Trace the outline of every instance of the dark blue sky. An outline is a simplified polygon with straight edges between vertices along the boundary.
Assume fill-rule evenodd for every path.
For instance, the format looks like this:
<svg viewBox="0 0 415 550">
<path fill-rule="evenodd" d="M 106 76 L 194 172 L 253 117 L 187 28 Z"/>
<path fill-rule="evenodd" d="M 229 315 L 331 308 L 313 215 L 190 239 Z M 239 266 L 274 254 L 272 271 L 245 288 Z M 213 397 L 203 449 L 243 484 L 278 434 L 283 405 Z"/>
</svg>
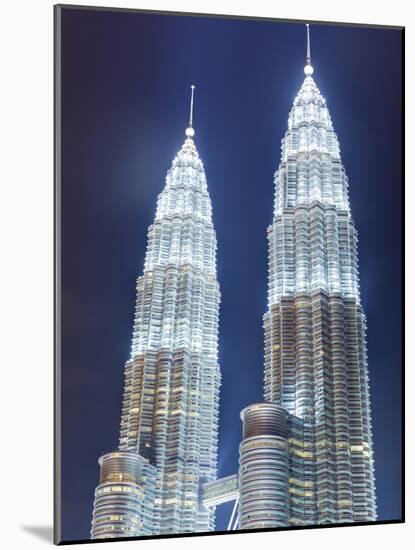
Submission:
<svg viewBox="0 0 415 550">
<path fill-rule="evenodd" d="M 157 196 L 163 187 L 166 172 L 183 141 L 187 121 L 190 83 L 196 85 L 194 126 L 196 145 L 205 165 L 218 240 L 218 273 L 222 294 L 220 325 L 220 362 L 223 376 L 220 417 L 219 476 L 236 472 L 241 431 L 239 412 L 244 406 L 262 398 L 263 342 L 262 316 L 266 309 L 267 255 L 266 229 L 272 220 L 273 174 L 279 164 L 280 146 L 292 102 L 302 82 L 305 53 L 305 30 L 303 24 L 70 9 L 62 11 L 62 474 L 63 494 L 62 513 L 63 539 L 88 539 L 94 492 L 99 476 L 98 456 L 117 448 L 122 394 L 124 364 L 129 355 L 134 310 L 136 277 L 142 273 L 147 229 L 154 216 Z M 359 234 L 361 293 L 368 321 L 368 346 L 379 519 L 401 518 L 401 455 L 402 173 L 401 34 L 400 30 L 311 24 L 314 77 L 329 106 L 349 180 L 352 211 Z M 218 512 L 217 529 L 226 529 L 229 505 Z"/>
</svg>

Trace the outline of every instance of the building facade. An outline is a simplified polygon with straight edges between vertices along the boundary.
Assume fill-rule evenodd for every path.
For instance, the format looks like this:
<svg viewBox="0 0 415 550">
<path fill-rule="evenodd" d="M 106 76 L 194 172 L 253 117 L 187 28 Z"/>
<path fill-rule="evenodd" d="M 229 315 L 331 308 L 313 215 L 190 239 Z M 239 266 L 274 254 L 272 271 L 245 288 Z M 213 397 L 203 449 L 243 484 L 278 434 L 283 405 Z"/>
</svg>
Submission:
<svg viewBox="0 0 415 550">
<path fill-rule="evenodd" d="M 214 509 L 203 506 L 200 499 L 202 483 L 216 479 L 218 435 L 218 418 L 220 375 L 218 363 L 218 331 L 220 291 L 216 275 L 216 237 L 212 219 L 212 210 L 204 168 L 195 146 L 192 122 L 193 92 L 192 88 L 191 116 L 184 143 L 167 174 L 165 186 L 158 199 L 154 223 L 149 227 L 147 249 L 143 274 L 137 280 L 137 293 L 131 355 L 125 366 L 125 383 L 118 451 L 101 457 L 101 481 L 96 491 L 91 534 L 92 538 L 100 538 L 210 531 L 214 529 Z M 118 481 L 125 481 L 130 484 L 126 486 Z"/>
</svg>

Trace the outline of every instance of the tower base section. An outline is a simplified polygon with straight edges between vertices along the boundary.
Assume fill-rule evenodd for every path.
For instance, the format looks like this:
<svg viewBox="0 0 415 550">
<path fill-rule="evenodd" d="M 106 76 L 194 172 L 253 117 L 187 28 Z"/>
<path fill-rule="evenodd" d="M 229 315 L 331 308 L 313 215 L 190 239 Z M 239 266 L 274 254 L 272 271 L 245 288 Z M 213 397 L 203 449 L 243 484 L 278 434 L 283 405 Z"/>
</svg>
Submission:
<svg viewBox="0 0 415 550">
<path fill-rule="evenodd" d="M 91 534 L 91 539 L 99 539 L 150 535 L 153 534 L 153 517 L 156 471 L 149 461 L 136 453 L 128 451 L 116 451 L 104 455 L 99 459 L 100 469 L 100 483 L 95 491 L 95 495 Z"/>
</svg>

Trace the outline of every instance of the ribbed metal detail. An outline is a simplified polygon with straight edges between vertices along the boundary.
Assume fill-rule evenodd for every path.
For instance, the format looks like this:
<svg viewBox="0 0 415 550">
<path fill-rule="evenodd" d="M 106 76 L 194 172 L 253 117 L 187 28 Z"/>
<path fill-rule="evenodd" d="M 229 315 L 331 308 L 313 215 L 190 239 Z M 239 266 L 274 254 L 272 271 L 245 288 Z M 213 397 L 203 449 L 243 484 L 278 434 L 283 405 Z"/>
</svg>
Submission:
<svg viewBox="0 0 415 550">
<path fill-rule="evenodd" d="M 243 440 L 240 446 L 239 488 L 240 499 L 239 504 L 239 528 L 244 529 L 282 526 L 287 524 L 289 513 L 288 480 L 289 468 L 287 436 L 287 411 L 276 403 L 257 403 L 244 408 L 240 415 L 243 425 Z"/>
<path fill-rule="evenodd" d="M 143 459 L 138 454 L 124 451 L 116 451 L 118 452 L 109 453 L 100 457 L 99 462 L 101 467 L 100 474 L 100 483 L 119 481 L 127 481 L 138 484 L 141 472 Z"/>
<path fill-rule="evenodd" d="M 91 533 L 91 539 L 105 539 L 129 536 L 150 535 L 153 529 L 153 511 L 156 471 L 154 467 L 150 465 L 148 461 L 137 453 L 124 451 L 116 451 L 102 456 L 98 461 L 101 467 L 100 476 L 100 483 L 95 491 L 95 495 Z"/>
<path fill-rule="evenodd" d="M 244 440 L 248 438 L 263 435 L 287 438 L 287 411 L 282 407 L 273 403 L 257 403 L 244 408 L 240 414 L 241 419 L 243 422 L 243 436 Z"/>
<path fill-rule="evenodd" d="M 239 503 L 239 529 L 247 529 L 269 527 L 277 527 L 287 525 L 289 517 L 289 496 L 288 489 L 289 463 L 287 443 L 286 439 L 276 436 L 259 435 L 244 440 L 240 446 L 239 491 L 240 498 Z"/>
</svg>

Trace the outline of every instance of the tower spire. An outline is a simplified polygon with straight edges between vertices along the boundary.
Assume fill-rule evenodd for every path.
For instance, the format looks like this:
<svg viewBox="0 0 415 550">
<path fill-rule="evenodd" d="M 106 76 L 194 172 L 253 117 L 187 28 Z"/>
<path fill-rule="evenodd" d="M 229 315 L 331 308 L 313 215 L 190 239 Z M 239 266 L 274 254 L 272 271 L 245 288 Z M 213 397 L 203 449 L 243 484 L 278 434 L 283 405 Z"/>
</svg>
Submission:
<svg viewBox="0 0 415 550">
<path fill-rule="evenodd" d="M 191 97 L 190 106 L 189 123 L 185 133 L 187 137 L 193 137 L 194 135 L 193 122 L 193 112 L 194 96 L 194 92 L 195 86 L 191 84 Z"/>
<path fill-rule="evenodd" d="M 306 24 L 307 40 L 307 47 L 306 62 L 306 66 L 304 67 L 304 71 L 307 76 L 311 76 L 313 74 L 314 70 L 311 64 L 311 52 L 310 35 L 309 24 Z"/>
</svg>

